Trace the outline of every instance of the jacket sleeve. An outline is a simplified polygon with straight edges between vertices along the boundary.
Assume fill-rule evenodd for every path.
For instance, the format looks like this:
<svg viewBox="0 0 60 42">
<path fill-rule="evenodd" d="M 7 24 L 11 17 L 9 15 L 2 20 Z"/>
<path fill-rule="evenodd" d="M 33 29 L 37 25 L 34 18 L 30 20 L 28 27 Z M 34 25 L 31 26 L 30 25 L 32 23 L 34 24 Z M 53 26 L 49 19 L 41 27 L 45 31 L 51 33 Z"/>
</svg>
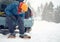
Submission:
<svg viewBox="0 0 60 42">
<path fill-rule="evenodd" d="M 13 5 L 8 5 L 5 9 L 6 16 L 7 14 L 8 16 L 12 15 L 11 10 L 13 9 Z"/>
</svg>

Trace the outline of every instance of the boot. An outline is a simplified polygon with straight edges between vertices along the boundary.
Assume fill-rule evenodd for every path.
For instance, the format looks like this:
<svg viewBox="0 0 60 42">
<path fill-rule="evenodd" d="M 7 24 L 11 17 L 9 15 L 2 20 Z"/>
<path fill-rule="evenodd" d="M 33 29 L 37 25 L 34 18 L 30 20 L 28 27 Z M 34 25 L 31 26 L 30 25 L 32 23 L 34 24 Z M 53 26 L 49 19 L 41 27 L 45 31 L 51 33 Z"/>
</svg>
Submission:
<svg viewBox="0 0 60 42">
<path fill-rule="evenodd" d="M 10 38 L 15 38 L 16 36 L 11 34 L 7 37 Z"/>
<path fill-rule="evenodd" d="M 31 36 L 25 34 L 18 36 L 21 38 L 30 39 L 31 37 Z"/>
</svg>

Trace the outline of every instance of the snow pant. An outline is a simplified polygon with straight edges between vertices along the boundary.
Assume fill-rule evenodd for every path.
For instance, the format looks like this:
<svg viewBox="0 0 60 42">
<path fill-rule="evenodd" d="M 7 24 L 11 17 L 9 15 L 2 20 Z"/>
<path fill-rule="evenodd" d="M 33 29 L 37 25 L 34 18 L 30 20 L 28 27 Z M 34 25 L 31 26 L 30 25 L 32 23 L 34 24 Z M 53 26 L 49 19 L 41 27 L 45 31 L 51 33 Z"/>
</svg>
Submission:
<svg viewBox="0 0 60 42">
<path fill-rule="evenodd" d="M 12 17 L 6 16 L 6 22 L 9 29 L 9 31 L 12 35 L 14 33 L 15 27 L 16 25 L 20 26 L 18 27 L 19 31 L 19 34 L 24 34 L 25 33 L 24 22 L 22 18 L 22 17 L 19 16 L 17 17 L 13 15 Z"/>
</svg>

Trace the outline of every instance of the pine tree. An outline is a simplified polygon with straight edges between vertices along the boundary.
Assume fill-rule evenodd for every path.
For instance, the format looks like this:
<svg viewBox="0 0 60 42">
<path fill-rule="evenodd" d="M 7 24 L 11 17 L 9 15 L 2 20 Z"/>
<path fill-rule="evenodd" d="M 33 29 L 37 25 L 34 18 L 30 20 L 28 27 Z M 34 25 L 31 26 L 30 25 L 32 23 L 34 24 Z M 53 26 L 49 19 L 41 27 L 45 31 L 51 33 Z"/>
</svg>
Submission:
<svg viewBox="0 0 60 42">
<path fill-rule="evenodd" d="M 54 15 L 53 11 L 54 13 L 53 4 L 54 3 L 50 2 L 47 9 L 48 9 L 47 12 L 47 20 L 50 21 L 54 21 L 54 17 L 55 19 Z"/>
<path fill-rule="evenodd" d="M 60 23 L 60 6 L 58 6 L 55 10 L 55 22 Z"/>
<path fill-rule="evenodd" d="M 47 10 L 48 3 L 46 3 L 43 10 L 42 15 L 42 20 L 46 20 L 46 16 Z"/>
<path fill-rule="evenodd" d="M 37 12 L 37 16 L 41 17 L 43 9 L 43 5 L 42 3 L 39 7 L 38 5 Z"/>
<path fill-rule="evenodd" d="M 43 11 L 42 15 L 42 19 L 45 20 L 50 21 L 54 21 L 54 14 L 53 3 L 51 2 L 48 4 L 47 2 L 46 4 Z"/>
</svg>

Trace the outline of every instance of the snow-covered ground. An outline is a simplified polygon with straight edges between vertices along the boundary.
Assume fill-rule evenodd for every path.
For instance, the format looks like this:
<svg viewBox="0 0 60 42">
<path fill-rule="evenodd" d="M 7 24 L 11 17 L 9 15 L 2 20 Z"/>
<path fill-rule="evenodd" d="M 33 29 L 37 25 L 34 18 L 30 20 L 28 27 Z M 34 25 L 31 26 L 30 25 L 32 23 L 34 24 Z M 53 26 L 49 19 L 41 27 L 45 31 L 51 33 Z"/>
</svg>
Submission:
<svg viewBox="0 0 60 42">
<path fill-rule="evenodd" d="M 23 39 L 19 38 L 19 34 L 15 35 L 18 36 L 14 39 L 10 39 L 10 37 L 8 40 L 8 37 L 7 39 L 8 35 L 4 36 L 5 35 L 0 34 L 0 42 L 60 42 L 60 23 L 56 23 L 50 22 L 40 20 L 36 19 L 38 20 L 35 19 L 34 24 L 32 27 L 32 30 L 30 34 L 32 38 L 30 39 Z"/>
<path fill-rule="evenodd" d="M 34 17 L 34 25 L 32 26 L 32 30 L 30 34 L 32 38 L 30 39 L 23 39 L 19 38 L 19 34 L 15 35 L 18 36 L 14 39 L 10 39 L 10 37 L 8 40 L 7 36 L 8 38 L 8 35 L 4 35 L 0 34 L 0 42 L 60 42 L 60 23 L 56 23 L 44 21 L 40 20 L 42 18 L 38 18 L 37 20 L 37 16 L 35 19 Z M 38 6 L 40 6 L 40 2 L 41 3 L 45 4 L 47 1 L 52 1 L 50 0 L 37 0 L 39 1 L 35 0 L 31 0 L 30 3 L 34 10 L 36 11 Z M 60 5 L 60 0 L 52 0 L 55 6 Z"/>
</svg>

